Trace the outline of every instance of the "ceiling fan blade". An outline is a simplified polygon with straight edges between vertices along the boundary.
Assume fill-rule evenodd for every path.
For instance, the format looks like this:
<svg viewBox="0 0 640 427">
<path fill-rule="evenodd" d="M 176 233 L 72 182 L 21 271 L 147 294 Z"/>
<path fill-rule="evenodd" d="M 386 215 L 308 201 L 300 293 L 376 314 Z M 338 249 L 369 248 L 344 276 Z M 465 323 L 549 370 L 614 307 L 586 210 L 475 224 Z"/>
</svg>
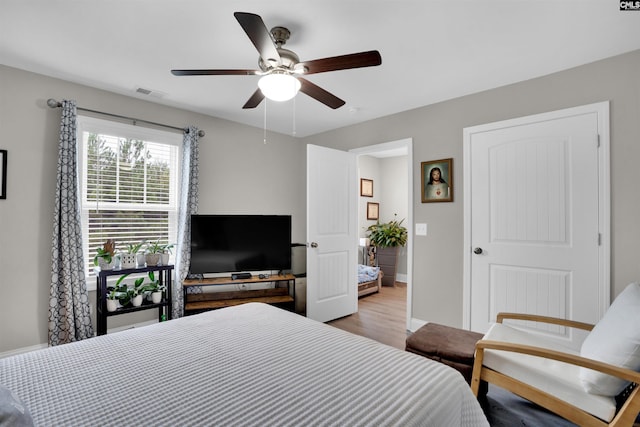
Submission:
<svg viewBox="0 0 640 427">
<path fill-rule="evenodd" d="M 311 74 L 332 71 L 365 67 L 381 65 L 381 56 L 379 52 L 375 50 L 371 51 L 357 53 L 307 61 L 299 63 L 297 66 L 301 65 L 305 67 L 305 74 Z"/>
<path fill-rule="evenodd" d="M 222 69 L 182 69 L 178 70 L 171 70 L 171 73 L 176 76 L 186 76 L 209 75 L 257 75 L 262 73 L 258 70 Z"/>
<path fill-rule="evenodd" d="M 255 108 L 261 103 L 264 98 L 264 96 L 260 89 L 258 88 L 245 104 L 242 109 L 248 109 Z"/>
<path fill-rule="evenodd" d="M 281 63 L 281 58 L 278 52 L 269 32 L 260 16 L 255 14 L 242 12 L 235 12 L 234 15 L 245 32 L 254 45 L 265 63 L 273 65 L 277 65 Z"/>
<path fill-rule="evenodd" d="M 297 77 L 301 84 L 300 91 L 333 109 L 337 109 L 345 104 L 346 102 L 325 90 L 305 79 L 300 77 Z"/>
</svg>

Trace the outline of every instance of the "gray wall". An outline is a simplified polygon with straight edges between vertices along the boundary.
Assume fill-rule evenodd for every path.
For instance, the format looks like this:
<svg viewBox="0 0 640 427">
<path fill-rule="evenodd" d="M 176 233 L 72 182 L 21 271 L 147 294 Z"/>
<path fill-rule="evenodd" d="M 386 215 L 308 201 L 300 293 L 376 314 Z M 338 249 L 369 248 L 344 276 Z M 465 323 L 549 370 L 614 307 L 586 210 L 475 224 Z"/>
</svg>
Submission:
<svg viewBox="0 0 640 427">
<path fill-rule="evenodd" d="M 0 66 L 0 148 L 9 150 L 8 200 L 0 201 L 0 291 L 3 304 L 0 314 L 0 353 L 46 344 L 48 291 L 50 279 L 50 240 L 55 184 L 59 111 L 44 106 L 47 98 L 74 98 L 82 106 L 177 125 L 194 124 L 208 133 L 201 143 L 200 212 L 259 212 L 292 213 L 294 220 L 293 240 L 305 241 L 305 143 L 347 149 L 410 138 L 414 145 L 414 221 L 429 223 L 429 236 L 414 239 L 413 318 L 460 326 L 462 322 L 462 279 L 463 245 L 462 128 L 470 126 L 607 100 L 611 101 L 612 236 L 612 298 L 627 284 L 640 278 L 638 258 L 640 194 L 636 187 L 640 180 L 640 78 L 640 50 L 631 53 L 559 73 L 409 111 L 300 140 L 283 135 L 269 134 L 267 146 L 262 144 L 262 131 L 234 123 Z M 455 198 L 453 203 L 423 204 L 419 200 L 420 161 L 454 157 Z M 139 319 L 122 319 L 132 323 Z"/>
<path fill-rule="evenodd" d="M 192 124 L 206 131 L 206 136 L 200 140 L 200 182 L 199 213 L 272 213 L 293 215 L 293 241 L 306 241 L 306 204 L 305 200 L 306 146 L 299 140 L 285 135 L 269 133 L 265 146 L 262 130 L 219 119 L 82 86 L 0 65 L 0 149 L 8 149 L 8 198 L 0 201 L 0 320 L 0 354 L 13 350 L 35 347 L 47 342 L 47 313 L 51 264 L 50 245 L 56 174 L 58 134 L 60 110 L 47 108 L 46 102 L 48 98 L 77 100 L 79 106 L 179 126 Z M 157 313 L 148 311 L 109 318 L 109 328 L 158 318 Z M 95 306 L 95 292 L 90 293 L 91 302 Z"/>
<path fill-rule="evenodd" d="M 628 283 L 640 279 L 640 269 L 638 245 L 640 241 L 640 225 L 637 217 L 640 207 L 640 169 L 637 165 L 640 159 L 640 50 L 547 76 L 385 117 L 357 125 L 305 138 L 305 142 L 345 149 L 361 147 L 411 137 L 414 144 L 414 201 L 414 223 L 428 223 L 428 236 L 414 238 L 413 287 L 413 318 L 458 326 L 462 325 L 463 245 L 462 129 L 466 127 L 602 101 L 610 100 L 612 194 L 611 221 L 612 225 L 611 296 L 615 297 Z M 453 203 L 421 204 L 420 199 L 420 161 L 454 158 L 454 199 Z"/>
</svg>

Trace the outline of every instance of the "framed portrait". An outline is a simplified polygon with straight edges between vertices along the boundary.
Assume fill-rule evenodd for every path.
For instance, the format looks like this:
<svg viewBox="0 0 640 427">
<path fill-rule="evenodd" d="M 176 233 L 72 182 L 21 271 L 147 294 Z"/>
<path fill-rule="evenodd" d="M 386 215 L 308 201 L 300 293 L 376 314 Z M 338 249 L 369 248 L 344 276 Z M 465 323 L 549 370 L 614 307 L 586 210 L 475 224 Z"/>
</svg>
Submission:
<svg viewBox="0 0 640 427">
<path fill-rule="evenodd" d="M 360 195 L 364 197 L 373 197 L 373 180 L 361 178 L 360 181 Z"/>
<path fill-rule="evenodd" d="M 439 202 L 452 202 L 454 189 L 453 180 L 453 158 L 421 162 L 421 199 L 422 203 Z"/>
<path fill-rule="evenodd" d="M 0 199 L 6 199 L 6 192 L 7 170 L 7 150 L 0 150 Z"/>
<path fill-rule="evenodd" d="M 379 218 L 379 203 L 369 202 L 367 204 L 367 220 L 378 220 Z"/>
</svg>

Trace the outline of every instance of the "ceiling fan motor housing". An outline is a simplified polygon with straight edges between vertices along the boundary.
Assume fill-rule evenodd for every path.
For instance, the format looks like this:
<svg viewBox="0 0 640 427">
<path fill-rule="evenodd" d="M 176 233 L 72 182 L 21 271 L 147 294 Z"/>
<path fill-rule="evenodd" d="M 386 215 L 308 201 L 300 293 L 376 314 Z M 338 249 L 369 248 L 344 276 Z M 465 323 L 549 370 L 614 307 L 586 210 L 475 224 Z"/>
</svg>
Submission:
<svg viewBox="0 0 640 427">
<path fill-rule="evenodd" d="M 284 27 L 276 26 L 271 29 L 271 34 L 277 50 L 280 56 L 281 60 L 279 64 L 270 62 L 270 60 L 266 61 L 260 56 L 258 63 L 260 69 L 264 72 L 268 72 L 276 70 L 281 71 L 293 71 L 296 64 L 300 62 L 297 54 L 292 51 L 282 47 L 290 37 L 290 31 Z"/>
<path fill-rule="evenodd" d="M 277 50 L 280 55 L 281 59 L 280 64 L 273 64 L 266 62 L 260 57 L 258 63 L 260 69 L 264 72 L 269 72 L 275 70 L 289 71 L 293 71 L 296 64 L 299 63 L 299 57 L 292 51 L 284 48 L 278 47 Z"/>
</svg>

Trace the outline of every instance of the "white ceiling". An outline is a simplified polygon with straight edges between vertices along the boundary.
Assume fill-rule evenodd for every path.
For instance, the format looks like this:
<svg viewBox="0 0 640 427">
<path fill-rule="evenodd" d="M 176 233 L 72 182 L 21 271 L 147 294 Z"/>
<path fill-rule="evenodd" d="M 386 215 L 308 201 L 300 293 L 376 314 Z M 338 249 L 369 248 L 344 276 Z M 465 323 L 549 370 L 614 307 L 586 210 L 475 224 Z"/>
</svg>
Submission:
<svg viewBox="0 0 640 427">
<path fill-rule="evenodd" d="M 258 76 L 217 76 L 175 77 L 168 70 L 175 68 L 208 68 L 257 69 L 258 54 L 232 14 L 236 11 L 259 13 L 268 28 L 279 25 L 289 28 L 293 34 L 285 47 L 296 52 L 302 61 L 377 49 L 382 55 L 382 66 L 310 75 L 306 78 L 346 101 L 346 105 L 334 111 L 303 94 L 286 103 L 267 102 L 267 128 L 278 132 L 306 136 L 559 71 L 640 48 L 640 12 L 620 12 L 618 0 L 445 0 L 247 0 L 229 1 L 201 0 L 0 0 L 0 63 L 102 89 L 263 128 L 265 118 L 264 102 L 253 111 L 240 108 L 257 88 Z M 151 90 L 151 95 L 136 94 L 139 87 Z M 79 106 L 97 108 L 78 99 Z M 44 100 L 52 95 L 43 93 Z"/>
</svg>

